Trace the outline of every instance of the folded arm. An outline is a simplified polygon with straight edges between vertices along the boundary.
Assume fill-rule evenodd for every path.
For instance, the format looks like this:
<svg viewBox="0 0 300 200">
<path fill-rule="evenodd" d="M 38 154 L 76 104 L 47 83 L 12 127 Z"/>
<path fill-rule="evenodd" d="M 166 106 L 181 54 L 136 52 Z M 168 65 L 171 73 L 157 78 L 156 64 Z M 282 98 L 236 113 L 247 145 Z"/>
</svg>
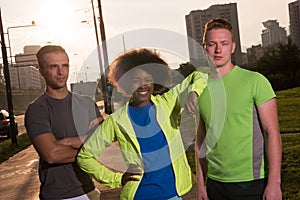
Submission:
<svg viewBox="0 0 300 200">
<path fill-rule="evenodd" d="M 100 117 L 90 122 L 89 129 L 90 130 L 87 134 L 73 137 L 68 137 L 58 140 L 57 141 L 58 145 L 59 144 L 70 146 L 74 148 L 79 149 L 86 140 L 92 133 L 99 124 L 104 120 L 103 117 Z"/>
<path fill-rule="evenodd" d="M 50 164 L 59 163 L 69 163 L 74 162 L 78 151 L 78 149 L 68 145 L 61 144 L 57 141 L 52 133 L 45 133 L 35 137 L 32 141 L 33 144 L 40 157 L 48 163 Z"/>
</svg>

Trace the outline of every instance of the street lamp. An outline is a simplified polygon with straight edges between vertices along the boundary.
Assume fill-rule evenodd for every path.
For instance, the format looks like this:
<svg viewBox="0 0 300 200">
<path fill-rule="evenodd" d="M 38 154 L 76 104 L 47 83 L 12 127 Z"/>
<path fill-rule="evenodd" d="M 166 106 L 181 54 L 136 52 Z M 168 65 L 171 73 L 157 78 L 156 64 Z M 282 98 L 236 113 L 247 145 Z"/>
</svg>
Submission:
<svg viewBox="0 0 300 200">
<path fill-rule="evenodd" d="M 10 121 L 11 137 L 12 144 L 18 145 L 16 135 L 17 137 L 17 124 L 15 123 L 15 119 L 13 107 L 12 98 L 12 93 L 11 89 L 10 76 L 8 63 L 7 54 L 7 48 L 5 44 L 5 40 L 2 21 L 1 10 L 1 6 L 0 9 L 0 26 L 1 44 L 2 56 L 4 68 L 4 72 L 6 89 L 7 100 L 9 116 Z M 13 28 L 19 28 L 26 27 L 35 26 L 35 24 L 33 20 L 31 25 L 27 25 L 8 27 L 7 30 L 8 40 L 10 52 L 10 57 L 11 65 L 13 64 L 12 61 L 12 54 L 9 35 L 9 30 Z"/>
<path fill-rule="evenodd" d="M 11 66 L 13 66 L 13 62 L 12 59 L 13 55 L 12 54 L 12 50 L 10 41 L 9 30 L 11 29 L 22 28 L 36 26 L 35 21 L 32 21 L 32 23 L 28 25 L 24 25 L 16 26 L 9 27 L 8 26 L 7 31 L 6 35 L 7 34 L 8 43 L 9 47 L 8 45 L 10 56 L 10 62 Z M 18 86 L 20 89 L 20 83 L 19 70 L 18 66 L 15 67 L 17 67 L 16 69 L 18 81 Z"/>
<path fill-rule="evenodd" d="M 16 26 L 8 27 L 7 30 L 7 34 L 9 49 L 10 57 L 10 61 L 11 65 L 13 65 L 12 58 L 13 57 L 12 54 L 10 39 L 9 32 L 10 29 L 22 28 L 36 26 L 35 21 L 32 21 L 32 23 L 28 25 L 24 25 Z"/>
<path fill-rule="evenodd" d="M 4 68 L 5 81 L 7 98 L 8 109 L 10 122 L 11 136 L 11 140 L 13 145 L 14 143 L 17 147 L 18 145 L 16 136 L 17 134 L 17 126 L 15 122 L 14 111 L 13 112 L 12 95 L 10 81 L 9 69 L 7 57 L 7 50 L 5 45 L 5 41 L 3 28 L 1 12 L 1 6 L 0 9 L 0 26 L 1 44 L 2 56 Z"/>
</svg>

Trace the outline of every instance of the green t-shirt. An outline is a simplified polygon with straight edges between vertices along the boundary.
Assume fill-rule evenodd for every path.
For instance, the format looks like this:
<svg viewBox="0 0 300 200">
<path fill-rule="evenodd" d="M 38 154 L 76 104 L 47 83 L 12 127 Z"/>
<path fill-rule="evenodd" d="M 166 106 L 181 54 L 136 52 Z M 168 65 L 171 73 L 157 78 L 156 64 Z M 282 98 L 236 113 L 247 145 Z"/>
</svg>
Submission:
<svg viewBox="0 0 300 200">
<path fill-rule="evenodd" d="M 264 164 L 264 138 L 260 126 L 256 106 L 257 106 L 275 97 L 275 94 L 268 80 L 263 75 L 235 66 L 232 71 L 220 79 L 209 79 L 207 87 L 199 98 L 199 109 L 206 126 L 206 156 L 208 160 L 208 177 L 215 180 L 223 182 L 236 182 L 256 180 L 265 177 Z"/>
</svg>

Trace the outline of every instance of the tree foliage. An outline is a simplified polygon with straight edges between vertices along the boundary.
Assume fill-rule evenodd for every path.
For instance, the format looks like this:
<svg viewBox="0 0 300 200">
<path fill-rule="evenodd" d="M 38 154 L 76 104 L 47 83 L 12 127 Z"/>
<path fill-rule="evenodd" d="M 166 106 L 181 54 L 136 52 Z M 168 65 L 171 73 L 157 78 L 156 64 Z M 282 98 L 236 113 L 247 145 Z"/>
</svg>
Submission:
<svg viewBox="0 0 300 200">
<path fill-rule="evenodd" d="M 279 43 L 273 48 L 269 49 L 262 58 L 255 63 L 254 69 L 260 72 L 266 76 L 273 84 L 273 87 L 275 84 L 275 89 L 282 89 L 299 86 L 300 84 L 299 80 L 300 66 L 300 51 L 298 47 L 292 42 L 291 38 L 288 38 L 287 44 Z"/>
</svg>

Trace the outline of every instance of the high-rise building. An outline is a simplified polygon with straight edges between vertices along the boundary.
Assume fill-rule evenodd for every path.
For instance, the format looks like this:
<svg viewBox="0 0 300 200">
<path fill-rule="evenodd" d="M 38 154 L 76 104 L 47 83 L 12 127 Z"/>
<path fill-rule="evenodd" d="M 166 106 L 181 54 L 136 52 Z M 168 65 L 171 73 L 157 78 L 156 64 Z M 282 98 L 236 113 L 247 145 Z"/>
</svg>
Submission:
<svg viewBox="0 0 300 200">
<path fill-rule="evenodd" d="M 252 47 L 246 49 L 247 51 L 247 56 L 248 66 L 251 68 L 257 60 L 259 60 L 262 56 L 263 58 L 264 53 L 264 49 L 261 44 L 257 44 L 259 45 L 252 45 Z"/>
<path fill-rule="evenodd" d="M 23 51 L 24 49 L 24 53 L 16 54 L 15 57 L 15 62 L 20 66 L 30 65 L 35 66 L 37 67 L 38 63 L 37 61 L 36 54 L 41 47 L 40 45 L 27 45 L 29 46 L 24 46 Z"/>
<path fill-rule="evenodd" d="M 296 45 L 300 48 L 300 0 L 298 0 L 294 2 L 288 4 L 289 9 L 290 27 L 290 34 L 291 38 Z"/>
<path fill-rule="evenodd" d="M 37 68 L 33 66 L 21 66 L 19 67 L 11 67 L 9 73 L 10 71 L 11 82 L 11 86 L 12 88 L 25 89 L 34 89 L 32 90 L 38 89 L 42 89 L 42 82 L 41 77 L 39 73 Z"/>
<path fill-rule="evenodd" d="M 38 71 L 37 66 L 38 66 L 37 59 L 35 54 L 36 54 L 40 47 L 39 45 L 31 45 L 29 46 L 25 46 L 24 49 L 24 53 L 16 54 L 15 57 L 15 62 L 17 63 L 13 63 L 10 67 L 10 77 L 11 85 L 13 88 L 22 89 L 39 89 L 43 88 L 43 81 Z"/>
<path fill-rule="evenodd" d="M 190 59 L 193 60 L 201 59 L 200 55 L 203 37 L 203 32 L 205 24 L 210 20 L 214 18 L 223 18 L 228 20 L 232 24 L 233 30 L 233 38 L 236 43 L 236 48 L 232 58 L 233 62 L 238 65 L 244 65 L 241 50 L 240 36 L 239 31 L 239 27 L 237 9 L 237 3 L 228 3 L 230 4 L 225 4 L 211 5 L 208 9 L 202 10 L 193 10 L 189 14 L 185 16 L 186 23 L 187 35 L 189 37 L 188 42 L 189 51 Z"/>
<path fill-rule="evenodd" d="M 279 23 L 276 21 L 278 20 L 268 20 L 262 23 L 266 29 L 262 30 L 261 39 L 262 37 L 262 46 L 264 47 L 268 47 L 276 45 L 278 43 L 284 43 L 284 45 L 287 41 L 287 33 L 285 29 L 285 28 L 279 26 Z"/>
</svg>

